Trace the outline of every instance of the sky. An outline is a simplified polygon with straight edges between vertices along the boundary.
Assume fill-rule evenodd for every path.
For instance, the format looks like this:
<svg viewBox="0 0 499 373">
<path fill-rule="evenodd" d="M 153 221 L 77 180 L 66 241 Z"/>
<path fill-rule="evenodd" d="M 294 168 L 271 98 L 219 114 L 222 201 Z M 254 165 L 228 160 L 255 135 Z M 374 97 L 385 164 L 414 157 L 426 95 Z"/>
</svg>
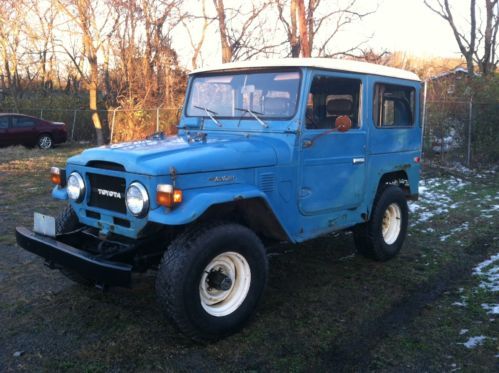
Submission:
<svg viewBox="0 0 499 373">
<path fill-rule="evenodd" d="M 335 40 L 335 47 L 340 50 L 371 37 L 365 45 L 376 50 L 403 51 L 413 55 L 428 57 L 436 56 L 447 57 L 459 57 L 460 53 L 451 29 L 447 22 L 431 11 L 425 6 L 423 0 L 378 0 L 379 7 L 377 12 L 365 18 L 362 22 L 354 24 L 339 35 Z M 218 34 L 212 28 L 209 32 L 202 53 L 202 65 L 206 66 L 215 63 L 219 63 L 221 57 Z M 173 38 L 174 47 L 178 52 L 182 64 L 189 67 L 192 50 L 186 38 L 185 29 L 180 27 L 176 29 L 177 37 Z M 453 0 L 451 3 L 457 19 L 461 26 L 467 27 L 463 17 L 467 12 L 467 0 Z M 372 9 L 376 7 L 376 0 L 358 0 L 360 9 Z M 323 0 L 324 3 L 330 2 L 332 6 L 337 1 L 331 0 Z M 193 7 L 198 7 L 195 0 L 186 0 L 192 2 Z M 226 3 L 236 2 L 239 0 L 226 0 Z"/>
<path fill-rule="evenodd" d="M 404 51 L 423 56 L 436 56 L 455 57 L 459 55 L 459 50 L 451 29 L 447 22 L 427 8 L 421 0 L 384 0 L 380 5 L 379 11 L 365 20 L 365 28 L 374 33 L 374 37 L 370 44 L 374 47 Z M 456 15 L 461 15 L 466 11 L 463 7 L 468 1 L 455 0 L 451 3 L 455 6 Z"/>
</svg>

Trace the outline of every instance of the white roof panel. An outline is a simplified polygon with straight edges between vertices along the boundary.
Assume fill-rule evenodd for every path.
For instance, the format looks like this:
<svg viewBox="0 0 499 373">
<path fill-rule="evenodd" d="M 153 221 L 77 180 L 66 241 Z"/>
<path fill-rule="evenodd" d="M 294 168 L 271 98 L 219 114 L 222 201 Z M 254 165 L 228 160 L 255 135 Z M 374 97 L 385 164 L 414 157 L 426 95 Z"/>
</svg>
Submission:
<svg viewBox="0 0 499 373">
<path fill-rule="evenodd" d="M 192 71 L 191 74 L 206 72 L 229 71 L 239 69 L 261 68 L 284 67 L 309 67 L 366 74 L 385 76 L 416 81 L 420 81 L 419 77 L 415 74 L 406 70 L 380 65 L 357 61 L 325 58 L 284 58 L 282 59 L 265 59 L 253 61 L 240 61 L 202 68 Z"/>
</svg>

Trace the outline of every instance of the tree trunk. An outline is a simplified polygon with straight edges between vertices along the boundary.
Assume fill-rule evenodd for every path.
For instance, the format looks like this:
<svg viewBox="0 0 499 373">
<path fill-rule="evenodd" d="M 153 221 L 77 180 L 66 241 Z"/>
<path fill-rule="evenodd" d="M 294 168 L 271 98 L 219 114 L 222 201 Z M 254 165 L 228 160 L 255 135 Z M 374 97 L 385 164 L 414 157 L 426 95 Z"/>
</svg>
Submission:
<svg viewBox="0 0 499 373">
<path fill-rule="evenodd" d="M 299 39 L 297 33 L 297 0 L 291 0 L 290 10 L 291 24 L 291 28 L 289 36 L 289 40 L 291 49 L 291 56 L 294 58 L 298 58 L 300 54 L 300 44 Z"/>
<path fill-rule="evenodd" d="M 487 75 L 493 73 L 495 69 L 494 56 L 495 49 L 494 47 L 495 41 L 494 35 L 497 31 L 497 29 L 494 33 L 494 27 L 498 28 L 497 27 L 497 15 L 494 14 L 494 8 L 497 4 L 497 0 L 485 0 L 486 14 L 486 25 L 484 35 L 484 53 L 482 58 L 479 62 L 479 66 L 480 70 L 483 75 Z"/>
<path fill-rule="evenodd" d="M 98 93 L 97 74 L 98 70 L 97 69 L 97 65 L 91 67 L 92 72 L 91 73 L 90 81 L 89 86 L 89 106 L 91 113 L 92 120 L 94 127 L 96 135 L 97 144 L 100 145 L 104 144 L 103 137 L 102 125 L 98 111 L 97 100 L 98 102 Z"/>
<path fill-rule="evenodd" d="M 233 53 L 231 46 L 228 39 L 228 35 L 226 26 L 225 11 L 223 0 L 213 0 L 216 8 L 219 24 L 219 28 L 221 44 L 222 54 L 222 62 L 227 63 L 232 61 Z"/>
<path fill-rule="evenodd" d="M 301 53 L 302 57 L 311 57 L 311 52 L 310 47 L 306 16 L 304 0 L 297 0 L 298 10 L 298 21 L 300 37 Z"/>
<path fill-rule="evenodd" d="M 315 10 L 318 5 L 318 1 L 316 0 L 309 0 L 308 14 L 307 16 L 308 38 L 308 47 L 310 51 L 310 55 L 312 53 L 314 40 L 315 32 L 314 27 L 315 14 Z"/>
<path fill-rule="evenodd" d="M 97 110 L 98 108 L 97 104 L 98 98 L 98 64 L 96 52 L 94 49 L 90 36 L 88 34 L 84 34 L 83 36 L 87 54 L 87 59 L 90 65 L 90 76 L 88 81 L 89 99 L 89 108 L 91 112 L 92 120 L 96 135 L 97 145 L 104 145 L 103 137 L 102 124 Z"/>
</svg>

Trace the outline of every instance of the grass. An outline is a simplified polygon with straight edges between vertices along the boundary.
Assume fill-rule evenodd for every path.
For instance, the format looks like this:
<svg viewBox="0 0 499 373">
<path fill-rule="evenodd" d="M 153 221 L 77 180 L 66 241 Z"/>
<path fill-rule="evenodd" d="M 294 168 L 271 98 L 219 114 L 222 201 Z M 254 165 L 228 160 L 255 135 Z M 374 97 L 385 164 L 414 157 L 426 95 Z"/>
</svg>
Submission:
<svg viewBox="0 0 499 373">
<path fill-rule="evenodd" d="M 15 225 L 31 226 L 33 211 L 55 214 L 61 204 L 51 199 L 48 169 L 53 165 L 62 166 L 67 157 L 82 150 L 74 147 L 62 147 L 46 152 L 16 148 L 0 149 L 0 198 L 4 203 L 0 217 L 0 324 L 0 371 L 30 371 L 34 370 L 99 372 L 104 371 L 148 371 L 235 370 L 239 371 L 368 370 L 493 370 L 497 365 L 497 341 L 488 338 L 483 345 L 468 350 L 461 344 L 470 336 L 499 334 L 496 321 L 481 307 L 481 303 L 493 303 L 496 294 L 478 289 L 479 278 L 471 275 L 473 266 L 498 250 L 498 211 L 489 209 L 497 200 L 498 177 L 494 174 L 458 175 L 464 186 L 448 188 L 456 184 L 456 175 L 433 170 L 426 171 L 425 180 L 437 180 L 430 189 L 449 198 L 447 205 L 459 204 L 445 213 L 435 213 L 427 221 L 417 221 L 421 213 L 435 210 L 434 202 L 420 201 L 420 209 L 410 215 L 413 219 L 403 251 L 398 257 L 388 263 L 375 263 L 354 254 L 351 234 L 344 232 L 317 239 L 298 246 L 284 245 L 274 249 L 270 259 L 270 277 L 265 297 L 253 321 L 239 333 L 217 343 L 206 345 L 196 344 L 185 338 L 162 316 L 155 302 L 153 273 L 139 276 L 137 286 L 131 290 L 114 289 L 105 294 L 72 284 L 58 273 L 44 267 L 40 259 L 15 247 L 13 233 Z M 467 300 L 467 307 L 454 306 L 463 297 Z M 13 357 L 14 351 L 25 351 L 21 357 Z M 459 335 L 462 329 L 468 329 L 467 334 Z"/>
</svg>

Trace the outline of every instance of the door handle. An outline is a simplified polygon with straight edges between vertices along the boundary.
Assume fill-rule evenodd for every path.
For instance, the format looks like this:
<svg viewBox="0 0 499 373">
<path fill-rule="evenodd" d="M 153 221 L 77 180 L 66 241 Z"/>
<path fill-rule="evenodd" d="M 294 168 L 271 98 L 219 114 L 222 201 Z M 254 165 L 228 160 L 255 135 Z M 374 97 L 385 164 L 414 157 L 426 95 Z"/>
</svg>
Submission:
<svg viewBox="0 0 499 373">
<path fill-rule="evenodd" d="M 355 164 L 361 164 L 365 162 L 365 158 L 361 157 L 363 158 L 353 158 L 352 163 Z"/>
</svg>

